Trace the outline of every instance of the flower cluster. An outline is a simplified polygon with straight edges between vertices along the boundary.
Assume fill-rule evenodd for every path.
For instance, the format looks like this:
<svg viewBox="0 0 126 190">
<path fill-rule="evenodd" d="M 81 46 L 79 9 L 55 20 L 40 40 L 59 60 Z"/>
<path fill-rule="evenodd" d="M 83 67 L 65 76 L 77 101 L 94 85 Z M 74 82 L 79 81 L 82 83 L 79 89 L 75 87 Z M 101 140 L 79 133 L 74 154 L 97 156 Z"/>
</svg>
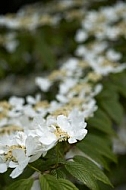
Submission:
<svg viewBox="0 0 126 190">
<path fill-rule="evenodd" d="M 64 115 L 63 114 L 55 115 L 51 114 L 45 118 L 45 114 L 50 112 L 53 106 L 46 108 L 42 107 L 45 102 L 39 101 L 33 105 L 27 104 L 24 105 L 24 98 L 11 97 L 9 102 L 1 102 L 0 106 L 1 110 L 0 115 L 1 113 L 1 119 L 0 126 L 1 124 L 0 133 L 0 173 L 6 172 L 8 167 L 14 169 L 10 176 L 14 178 L 21 174 L 26 166 L 27 166 L 29 162 L 33 162 L 41 156 L 46 154 L 48 150 L 55 146 L 58 142 L 67 141 L 71 144 L 83 139 L 87 133 L 86 127 L 86 123 L 84 120 L 84 116 L 83 112 L 79 111 L 78 109 L 74 109 L 70 111 Z M 35 100 L 30 97 L 27 99 L 33 103 Z"/>
<path fill-rule="evenodd" d="M 126 67 L 126 64 L 121 62 L 121 54 L 113 49 L 109 47 L 107 40 L 114 40 L 121 35 L 125 35 L 123 29 L 126 17 L 125 18 L 126 3 L 118 3 L 112 8 L 109 7 L 100 9 L 99 11 L 89 11 L 87 15 L 82 20 L 82 28 L 78 30 L 75 36 L 75 40 L 79 44 L 75 52 L 75 57 L 72 57 L 62 63 L 60 67 L 49 74 L 45 77 L 38 76 L 35 80 L 41 91 L 46 92 L 51 92 L 56 83 L 58 83 L 58 91 L 55 97 L 52 101 L 44 100 L 42 99 L 40 93 L 33 97 L 29 95 L 25 98 L 12 96 L 8 101 L 1 101 L 0 104 L 0 173 L 6 172 L 8 168 L 14 168 L 10 176 L 14 178 L 18 177 L 24 170 L 28 164 L 36 160 L 42 156 L 44 157 L 51 148 L 55 147 L 58 142 L 66 141 L 70 144 L 72 144 L 83 139 L 87 135 L 86 122 L 90 116 L 91 118 L 97 109 L 95 97 L 102 90 L 102 86 L 100 83 L 101 79 L 111 73 L 115 73 L 123 71 Z M 10 27 L 19 27 L 19 18 L 14 22 L 5 22 L 6 24 L 10 23 Z M 36 27 L 38 18 L 35 14 L 34 17 L 34 22 L 28 27 L 32 28 Z M 85 41 L 91 36 L 94 36 L 96 40 L 92 42 Z M 6 19 L 4 18 L 0 20 L 1 24 Z M 69 2 L 67 6 L 72 6 Z M 26 22 L 31 23 L 27 19 Z M 115 25 L 114 23 L 119 23 Z"/>
<path fill-rule="evenodd" d="M 45 25 L 49 25 L 53 26 L 58 25 L 62 18 L 67 19 L 81 18 L 84 13 L 83 14 L 83 9 L 87 3 L 85 1 L 81 0 L 82 1 L 74 0 L 69 0 L 69 2 L 66 0 L 62 1 L 62 0 L 54 2 L 51 2 L 47 4 L 36 3 L 35 5 L 29 5 L 24 7 L 20 9 L 16 15 L 16 18 L 14 14 L 8 14 L 5 16 L 1 15 L 0 18 L 0 26 L 3 26 L 12 29 L 23 29 L 21 28 L 27 29 L 32 31 L 41 26 Z M 50 6 L 51 8 L 51 9 L 49 8 Z M 77 6 L 78 8 L 78 9 L 76 8 Z M 71 10 L 72 8 L 72 12 Z M 60 15 L 59 13 L 60 11 Z"/>
</svg>

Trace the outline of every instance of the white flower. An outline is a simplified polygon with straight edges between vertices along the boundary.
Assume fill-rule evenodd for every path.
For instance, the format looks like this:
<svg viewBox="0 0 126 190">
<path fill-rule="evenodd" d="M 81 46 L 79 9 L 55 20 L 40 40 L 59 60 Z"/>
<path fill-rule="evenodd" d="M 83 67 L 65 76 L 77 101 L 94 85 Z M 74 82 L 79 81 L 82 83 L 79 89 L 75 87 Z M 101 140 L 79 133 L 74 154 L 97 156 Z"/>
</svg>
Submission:
<svg viewBox="0 0 126 190">
<path fill-rule="evenodd" d="M 31 118 L 36 116 L 38 114 L 36 112 L 31 105 L 28 104 L 24 106 L 23 111 L 23 112 L 26 116 L 31 117 Z"/>
<path fill-rule="evenodd" d="M 76 109 L 74 109 L 74 110 L 70 112 L 71 113 L 67 116 L 69 117 L 67 117 L 63 115 L 59 115 L 57 118 L 57 124 L 58 126 L 62 131 L 67 133 L 68 138 L 68 142 L 71 144 L 77 142 L 77 140 L 82 140 L 85 136 L 87 134 L 87 130 L 85 128 L 87 124 L 84 120 L 84 116 L 82 112 L 81 112 Z"/>
<path fill-rule="evenodd" d="M 18 109 L 22 108 L 22 107 L 24 103 L 24 99 L 19 97 L 13 96 L 11 98 L 10 96 L 9 102 L 12 106 L 17 108 Z"/>
<path fill-rule="evenodd" d="M 96 104 L 96 101 L 94 99 L 90 99 L 88 102 L 83 104 L 82 107 L 84 111 L 83 112 L 84 116 L 85 114 L 85 118 L 87 118 L 92 117 L 94 113 L 97 109 L 98 108 Z"/>
<path fill-rule="evenodd" d="M 78 80 L 75 78 L 76 79 L 72 78 L 67 78 L 60 84 L 59 89 L 59 94 L 66 94 L 75 84 L 76 86 L 76 84 Z"/>
<path fill-rule="evenodd" d="M 65 71 L 71 70 L 73 73 L 77 68 L 78 59 L 73 57 L 70 58 L 65 62 L 64 63 L 61 67 L 61 70 L 67 70 Z"/>
<path fill-rule="evenodd" d="M 67 77 L 71 77 L 74 76 L 75 78 L 75 75 L 79 75 L 80 73 L 80 71 L 78 65 L 78 59 L 74 57 L 72 58 L 70 58 L 65 62 L 64 63 L 61 67 L 60 69 L 62 69 L 60 70 L 64 72 L 65 70 L 65 74 Z"/>
<path fill-rule="evenodd" d="M 84 42 L 88 37 L 88 36 L 87 32 L 83 31 L 85 30 L 79 29 L 76 34 L 75 39 L 77 42 Z"/>
<path fill-rule="evenodd" d="M 116 12 L 114 7 L 107 7 L 109 6 L 102 8 L 101 9 L 102 14 L 106 17 L 106 21 L 109 22 L 114 22 L 118 20 L 118 14 Z"/>
<path fill-rule="evenodd" d="M 83 45 L 79 45 L 76 50 L 75 53 L 77 56 L 82 56 L 83 57 L 88 53 L 88 49 Z"/>
<path fill-rule="evenodd" d="M 19 176 L 23 171 L 30 161 L 31 162 L 32 162 L 39 158 L 42 154 L 43 152 L 41 144 L 36 137 L 34 138 L 30 136 L 28 136 L 23 132 L 17 132 L 10 135 L 4 135 L 4 136 L 0 138 L 0 173 L 2 173 L 6 171 L 8 167 L 13 168 L 14 168 L 10 175 L 13 178 L 15 178 Z"/>
<path fill-rule="evenodd" d="M 48 112 L 52 113 L 54 111 L 60 108 L 61 108 L 62 104 L 54 100 L 50 102 L 50 106 L 48 110 Z"/>
<path fill-rule="evenodd" d="M 54 130 L 51 126 L 53 120 L 48 117 L 46 120 L 44 119 L 40 116 L 36 116 L 33 121 L 32 125 L 32 129 L 27 132 L 28 133 L 32 136 L 35 137 L 37 137 L 39 141 L 42 145 L 43 146 L 43 150 L 45 150 L 45 152 L 52 148 L 52 147 L 56 145 L 57 141 L 57 138 L 55 134 L 54 135 Z"/>
<path fill-rule="evenodd" d="M 41 90 L 45 92 L 47 92 L 52 84 L 50 80 L 46 78 L 38 77 L 36 77 L 35 81 L 36 85 L 38 85 Z"/>
<path fill-rule="evenodd" d="M 106 53 L 107 58 L 111 61 L 116 61 L 120 60 L 121 56 L 121 54 L 117 52 L 112 49 L 109 49 Z"/>
<path fill-rule="evenodd" d="M 103 57 L 104 56 L 99 56 L 98 58 L 94 57 L 94 59 L 90 59 L 90 62 L 89 63 L 92 68 L 95 72 L 104 76 L 106 76 L 110 73 L 115 73 L 120 72 L 126 68 L 126 64 L 125 63 L 121 64 L 117 64 L 117 63 L 115 64 L 111 62 L 110 62 Z"/>
<path fill-rule="evenodd" d="M 8 111 L 8 116 L 11 117 L 18 117 L 22 114 L 22 110 L 24 105 L 25 100 L 24 99 L 20 97 L 12 96 L 11 98 L 10 96 L 9 102 L 12 107 L 12 109 Z"/>
<path fill-rule="evenodd" d="M 35 104 L 41 100 L 41 95 L 39 94 L 38 93 L 35 97 L 35 98 L 29 95 L 26 97 L 26 102 L 27 100 L 28 104 L 34 105 Z"/>
<path fill-rule="evenodd" d="M 66 103 L 69 102 L 69 98 L 65 95 L 61 94 L 57 94 L 56 97 L 58 101 L 62 103 Z"/>
</svg>

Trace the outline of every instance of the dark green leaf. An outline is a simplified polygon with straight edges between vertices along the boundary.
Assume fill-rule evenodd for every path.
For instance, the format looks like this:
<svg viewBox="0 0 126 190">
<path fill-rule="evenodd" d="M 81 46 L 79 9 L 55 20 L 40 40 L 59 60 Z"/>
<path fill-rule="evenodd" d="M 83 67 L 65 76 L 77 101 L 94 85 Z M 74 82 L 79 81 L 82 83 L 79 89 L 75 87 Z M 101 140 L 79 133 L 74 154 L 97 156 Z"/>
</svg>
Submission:
<svg viewBox="0 0 126 190">
<path fill-rule="evenodd" d="M 91 134 L 88 134 L 85 139 L 80 142 L 82 142 L 88 145 L 93 150 L 106 157 L 115 162 L 117 162 L 116 156 L 114 155 L 110 147 L 110 143 L 109 145 L 110 142 L 108 138 L 99 137 L 99 136 Z"/>
<path fill-rule="evenodd" d="M 97 96 L 98 101 L 102 100 L 109 99 L 117 100 L 118 99 L 118 95 L 116 86 L 111 83 L 109 82 L 111 81 L 107 81 L 103 82 L 103 89 Z"/>
<path fill-rule="evenodd" d="M 62 172 L 62 168 L 57 168 L 59 169 L 52 170 L 51 173 L 53 175 L 57 178 L 66 178 L 66 174 L 65 174 L 63 170 Z"/>
<path fill-rule="evenodd" d="M 60 179 L 57 181 L 59 181 L 62 188 L 62 190 L 78 190 L 78 189 L 74 184 L 69 181 L 65 179 Z"/>
<path fill-rule="evenodd" d="M 21 179 L 23 180 L 19 180 L 13 183 L 4 190 L 31 190 L 32 185 L 33 183 L 33 179 Z"/>
<path fill-rule="evenodd" d="M 97 190 L 99 189 L 95 179 L 94 178 L 91 174 L 91 171 L 86 171 L 82 164 L 72 161 L 68 161 L 66 164 L 66 166 L 65 166 L 68 172 L 74 177 L 78 180 L 83 183 L 92 190 Z"/>
<path fill-rule="evenodd" d="M 55 57 L 52 51 L 52 50 L 48 44 L 45 39 L 45 36 L 43 32 L 41 32 L 43 31 L 39 32 L 35 39 L 36 40 L 35 47 L 35 52 L 37 56 L 40 60 L 43 66 L 44 63 L 44 66 L 48 69 L 53 69 L 55 65 L 56 62 Z"/>
<path fill-rule="evenodd" d="M 39 179 L 40 183 L 40 186 L 42 190 L 62 190 L 62 186 L 61 188 L 59 181 L 53 176 L 48 174 L 44 175 L 40 175 Z"/>
<path fill-rule="evenodd" d="M 111 76 L 111 83 L 113 83 L 116 87 L 121 95 L 125 97 L 126 97 L 126 70 L 120 73 L 114 74 Z"/>
<path fill-rule="evenodd" d="M 92 148 L 92 147 L 83 141 L 79 142 L 76 144 L 77 147 L 89 157 L 89 159 L 92 159 L 99 164 L 104 168 L 108 170 L 109 170 L 109 169 L 106 159 L 102 157 L 102 155 L 98 152 L 93 149 Z"/>
<path fill-rule="evenodd" d="M 110 99 L 102 101 L 100 103 L 101 106 L 112 119 L 118 124 L 120 124 L 121 120 L 122 122 L 123 113 L 123 109 L 121 105 L 118 101 L 112 100 L 111 99 L 109 100 Z"/>
<path fill-rule="evenodd" d="M 74 159 L 75 161 L 81 164 L 82 164 L 85 169 L 86 170 L 90 172 L 90 175 L 93 175 L 93 177 L 100 181 L 101 181 L 106 184 L 111 185 L 112 185 L 108 178 L 107 177 L 102 171 L 100 167 L 98 167 L 95 163 L 88 159 L 82 156 L 75 156 Z"/>
<path fill-rule="evenodd" d="M 99 109 L 95 112 L 95 113 L 94 117 L 90 118 L 88 121 L 88 125 L 89 125 L 102 131 L 108 134 L 114 134 L 114 130 L 112 129 L 112 125 L 111 120 L 107 116 L 103 110 Z"/>
</svg>

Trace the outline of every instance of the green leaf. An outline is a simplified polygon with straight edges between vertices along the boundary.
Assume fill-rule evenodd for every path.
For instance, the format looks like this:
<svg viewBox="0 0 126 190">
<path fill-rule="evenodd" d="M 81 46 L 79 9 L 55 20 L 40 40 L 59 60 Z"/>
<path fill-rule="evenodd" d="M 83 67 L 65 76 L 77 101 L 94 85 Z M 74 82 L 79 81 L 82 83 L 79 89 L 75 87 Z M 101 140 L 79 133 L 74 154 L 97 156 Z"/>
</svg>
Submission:
<svg viewBox="0 0 126 190">
<path fill-rule="evenodd" d="M 96 135 L 90 134 L 88 134 L 85 139 L 84 138 L 81 142 L 85 143 L 86 144 L 91 148 L 93 148 L 91 149 L 97 152 L 95 153 L 98 153 L 106 157 L 115 162 L 117 162 L 117 158 L 116 157 L 113 153 L 110 147 L 109 140 L 108 138 L 100 137 Z"/>
<path fill-rule="evenodd" d="M 78 189 L 74 184 L 69 181 L 65 179 L 60 179 L 57 181 L 59 181 L 62 188 L 62 190 L 78 190 Z"/>
<path fill-rule="evenodd" d="M 62 171 L 62 168 L 59 168 L 51 171 L 51 175 L 55 176 L 57 178 L 64 178 L 65 180 L 66 176 L 66 175 L 64 171 Z"/>
<path fill-rule="evenodd" d="M 62 190 L 62 189 L 59 182 L 54 176 L 47 174 L 45 175 L 40 175 L 39 179 L 40 183 L 40 186 L 42 190 Z"/>
<path fill-rule="evenodd" d="M 97 190 L 99 189 L 95 179 L 94 178 L 90 173 L 90 171 L 86 171 L 82 164 L 72 161 L 68 161 L 66 164 L 66 166 L 65 166 L 68 172 L 74 177 L 78 180 L 83 183 L 92 190 Z"/>
<path fill-rule="evenodd" d="M 93 149 L 92 148 L 92 147 L 83 141 L 79 142 L 76 144 L 77 149 L 78 148 L 83 152 L 90 158 L 88 159 L 92 159 L 99 164 L 104 168 L 108 170 L 109 170 L 108 164 L 107 163 L 105 159 L 106 158 L 103 158 L 101 154 L 98 152 L 97 152 Z"/>
<path fill-rule="evenodd" d="M 117 100 L 118 99 L 118 95 L 116 86 L 111 83 L 110 84 L 110 80 L 108 81 L 104 81 L 103 84 L 103 89 L 97 96 L 98 101 L 102 100 L 109 99 Z"/>
<path fill-rule="evenodd" d="M 35 39 L 36 40 L 35 43 L 36 41 L 35 46 L 35 52 L 37 56 L 40 60 L 43 66 L 44 63 L 44 66 L 48 69 L 53 69 L 55 66 L 56 61 L 55 58 L 54 54 L 48 43 L 46 42 L 45 37 L 45 33 L 41 31 L 40 33 L 39 31 Z"/>
<path fill-rule="evenodd" d="M 89 125 L 97 129 L 101 130 L 101 131 L 106 133 L 109 134 L 114 134 L 114 130 L 112 129 L 112 125 L 111 121 L 108 116 L 107 116 L 103 110 L 99 109 L 95 112 L 95 113 L 94 117 L 90 118 L 88 121 L 88 125 Z"/>
<path fill-rule="evenodd" d="M 18 190 L 16 189 L 21 190 L 31 190 L 32 185 L 33 183 L 33 179 L 21 179 L 23 180 L 19 180 L 13 183 L 4 190 Z"/>
<path fill-rule="evenodd" d="M 105 110 L 108 115 L 118 124 L 120 124 L 122 120 L 123 116 L 123 109 L 120 103 L 117 101 L 110 99 L 110 100 L 108 99 L 106 100 L 104 100 L 100 102 L 101 107 Z"/>
<path fill-rule="evenodd" d="M 111 83 L 113 83 L 116 87 L 119 92 L 122 96 L 126 97 L 126 70 L 124 71 L 123 72 L 111 75 Z"/>
<path fill-rule="evenodd" d="M 90 171 L 90 175 L 93 175 L 95 179 L 99 179 L 98 180 L 103 182 L 104 183 L 112 186 L 111 182 L 109 180 L 106 175 L 102 172 L 101 168 L 100 168 L 93 162 L 86 158 L 82 156 L 76 156 L 74 157 L 74 161 L 75 161 L 82 164 L 85 169 L 85 170 Z"/>
</svg>

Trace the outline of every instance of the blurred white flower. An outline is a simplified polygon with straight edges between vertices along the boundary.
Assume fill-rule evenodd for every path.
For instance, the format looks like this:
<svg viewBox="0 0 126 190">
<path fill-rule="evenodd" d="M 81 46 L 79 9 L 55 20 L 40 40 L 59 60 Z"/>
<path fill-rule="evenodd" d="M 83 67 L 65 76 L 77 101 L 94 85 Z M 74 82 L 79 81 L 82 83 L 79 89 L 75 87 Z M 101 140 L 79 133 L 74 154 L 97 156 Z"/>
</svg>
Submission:
<svg viewBox="0 0 126 190">
<path fill-rule="evenodd" d="M 75 37 L 75 41 L 80 42 L 84 42 L 88 37 L 87 31 L 86 33 L 84 30 L 80 29 L 79 30 L 78 29 Z"/>
<path fill-rule="evenodd" d="M 107 58 L 111 61 L 116 61 L 120 60 L 122 56 L 121 53 L 117 52 L 112 49 L 109 49 L 106 53 Z"/>
<path fill-rule="evenodd" d="M 41 90 L 45 92 L 47 92 L 52 84 L 50 80 L 46 78 L 38 77 L 36 77 L 35 81 L 36 85 L 38 85 Z"/>
<path fill-rule="evenodd" d="M 97 110 L 98 106 L 97 107 L 95 99 L 91 98 L 90 100 L 82 105 L 83 111 L 84 109 L 83 114 L 84 114 L 86 119 L 93 116 L 94 112 Z"/>
<path fill-rule="evenodd" d="M 24 99 L 20 97 L 13 96 L 9 98 L 9 101 L 10 105 L 14 107 L 19 110 L 23 108 L 22 107 L 25 101 Z"/>
<path fill-rule="evenodd" d="M 66 78 L 61 84 L 60 82 L 59 89 L 59 94 L 66 94 L 73 86 L 77 84 L 78 80 L 75 78 Z"/>
<path fill-rule="evenodd" d="M 33 105 L 40 101 L 41 99 L 41 95 L 39 94 L 38 93 L 35 97 L 35 98 L 29 95 L 26 97 L 26 99 L 27 103 Z"/>
</svg>

